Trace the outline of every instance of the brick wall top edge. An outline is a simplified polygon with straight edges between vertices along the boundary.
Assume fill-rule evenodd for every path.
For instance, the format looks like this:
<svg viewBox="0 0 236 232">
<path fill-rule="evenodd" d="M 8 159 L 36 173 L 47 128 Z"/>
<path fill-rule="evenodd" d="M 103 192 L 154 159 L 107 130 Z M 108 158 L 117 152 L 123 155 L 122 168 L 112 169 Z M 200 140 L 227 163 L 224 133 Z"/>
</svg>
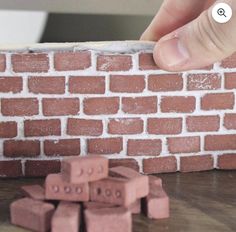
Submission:
<svg viewBox="0 0 236 232">
<path fill-rule="evenodd" d="M 59 51 L 78 51 L 89 50 L 106 52 L 115 53 L 133 53 L 137 52 L 142 51 L 152 52 L 155 44 L 154 42 L 150 42 L 146 41 L 147 42 L 139 41 L 135 41 L 129 40 L 131 41 L 111 41 L 89 42 L 67 43 L 48 43 L 26 44 L 14 44 L 16 45 L 2 44 L 0 46 L 0 52 L 7 52 L 11 53 L 18 52 L 16 53 L 34 52 L 38 52 Z"/>
</svg>

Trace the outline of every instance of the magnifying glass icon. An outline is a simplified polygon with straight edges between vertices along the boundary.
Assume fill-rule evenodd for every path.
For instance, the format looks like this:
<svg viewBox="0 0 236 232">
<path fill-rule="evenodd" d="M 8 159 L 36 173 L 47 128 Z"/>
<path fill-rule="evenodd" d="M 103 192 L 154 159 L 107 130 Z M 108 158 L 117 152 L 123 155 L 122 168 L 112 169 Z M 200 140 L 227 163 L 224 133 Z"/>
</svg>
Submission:
<svg viewBox="0 0 236 232">
<path fill-rule="evenodd" d="M 219 8 L 217 11 L 218 15 L 227 17 L 225 14 L 225 10 L 223 8 Z"/>
</svg>

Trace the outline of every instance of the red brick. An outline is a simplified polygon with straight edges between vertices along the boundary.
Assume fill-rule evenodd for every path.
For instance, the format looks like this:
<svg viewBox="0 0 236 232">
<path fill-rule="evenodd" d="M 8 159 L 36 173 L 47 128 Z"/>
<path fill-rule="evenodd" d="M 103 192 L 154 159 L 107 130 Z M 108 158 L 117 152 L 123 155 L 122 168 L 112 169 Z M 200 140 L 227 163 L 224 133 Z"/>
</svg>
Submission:
<svg viewBox="0 0 236 232">
<path fill-rule="evenodd" d="M 151 91 L 157 92 L 168 91 L 178 91 L 183 89 L 183 80 L 180 74 L 161 74 L 159 75 L 150 75 L 148 78 L 148 89 Z"/>
<path fill-rule="evenodd" d="M 18 93 L 22 91 L 23 87 L 23 82 L 21 77 L 0 77 L 0 92 L 5 93 L 11 92 L 14 93 Z"/>
<path fill-rule="evenodd" d="M 220 88 L 221 86 L 221 75 L 217 73 L 206 74 L 202 73 L 200 74 L 189 74 L 187 77 L 187 90 L 191 90 L 189 91 L 196 90 L 215 90 Z"/>
<path fill-rule="evenodd" d="M 139 69 L 142 70 L 155 70 L 159 69 L 155 63 L 153 58 L 153 54 L 151 53 L 140 53 L 139 56 Z"/>
<path fill-rule="evenodd" d="M 88 139 L 87 141 L 88 149 L 88 153 L 95 154 L 111 154 L 120 153 L 123 149 L 123 142 L 122 138 L 98 138 L 96 139 Z"/>
<path fill-rule="evenodd" d="M 43 54 L 45 53 L 39 54 L 35 54 L 31 53 L 33 54 L 13 54 L 12 57 L 12 67 L 14 72 L 47 72 L 49 69 L 49 61 L 48 54 Z"/>
<path fill-rule="evenodd" d="M 143 120 L 142 120 L 138 118 L 120 118 L 118 119 L 110 119 L 109 123 L 108 124 L 108 133 L 113 134 L 139 134 L 143 132 Z"/>
<path fill-rule="evenodd" d="M 72 135 L 93 136 L 98 136 L 102 134 L 103 130 L 103 125 L 102 120 L 82 119 L 69 118 L 68 120 L 67 127 L 67 133 L 68 135 Z"/>
<path fill-rule="evenodd" d="M 234 113 L 227 113 L 226 115 L 225 113 L 224 120 L 224 127 L 229 130 L 233 130 L 236 129 L 236 114 Z"/>
<path fill-rule="evenodd" d="M 207 94 L 202 97 L 201 102 L 201 109 L 204 110 L 220 110 L 229 109 L 233 109 L 234 105 L 234 93 L 214 93 L 212 94 Z"/>
<path fill-rule="evenodd" d="M 97 58 L 97 70 L 100 71 L 127 71 L 131 69 L 132 67 L 132 57 L 127 55 L 99 55 Z"/>
<path fill-rule="evenodd" d="M 143 170 L 145 174 L 163 173 L 176 172 L 177 170 L 177 162 L 175 157 L 171 156 L 165 156 L 167 157 L 162 157 L 146 159 L 143 159 Z"/>
<path fill-rule="evenodd" d="M 71 93 L 90 94 L 104 94 L 105 92 L 105 77 L 103 76 L 75 76 L 69 78 L 69 92 Z"/>
<path fill-rule="evenodd" d="M 134 169 L 134 170 L 139 171 L 139 167 L 138 163 L 135 159 L 127 158 L 125 159 L 109 159 L 109 166 L 110 168 L 115 167 L 122 166 Z"/>
<path fill-rule="evenodd" d="M 1 110 L 3 115 L 6 116 L 31 116 L 36 115 L 39 113 L 38 104 L 38 100 L 35 98 L 13 98 L 9 99 L 5 98 L 6 99 L 1 99 Z"/>
<path fill-rule="evenodd" d="M 122 98 L 122 109 L 125 113 L 134 114 L 145 114 L 156 113 L 157 111 L 157 97 L 155 96 L 151 96 L 149 97 L 126 97 Z"/>
<path fill-rule="evenodd" d="M 43 110 L 43 114 L 46 116 L 54 116 L 73 115 L 77 115 L 79 114 L 80 106 L 80 100 L 77 98 L 44 98 L 42 101 Z"/>
<path fill-rule="evenodd" d="M 208 151 L 213 151 L 230 150 L 235 150 L 236 148 L 236 135 L 234 134 L 230 135 L 206 135 L 205 138 L 205 150 Z"/>
<path fill-rule="evenodd" d="M 4 156 L 9 157 L 35 157 L 40 155 L 40 142 L 36 140 L 6 140 L 8 141 L 4 141 L 3 147 L 4 151 Z"/>
<path fill-rule="evenodd" d="M 4 54 L 0 54 L 0 72 L 4 72 L 6 68 L 6 58 Z"/>
<path fill-rule="evenodd" d="M 3 177 L 20 177 L 24 174 L 22 172 L 22 168 L 21 161 L 20 160 L 13 160 L 9 161 L 0 161 L 0 176 Z"/>
<path fill-rule="evenodd" d="M 220 126 L 220 117 L 216 115 L 217 116 L 188 116 L 186 119 L 187 130 L 190 132 L 199 132 L 214 131 L 218 131 Z"/>
<path fill-rule="evenodd" d="M 169 113 L 173 112 L 178 113 L 190 113 L 194 112 L 196 103 L 196 101 L 195 97 L 191 96 L 183 97 L 185 96 L 168 96 L 170 97 L 164 96 L 166 97 L 162 97 L 161 102 L 161 111 L 164 112 Z"/>
<path fill-rule="evenodd" d="M 202 171 L 211 170 L 213 169 L 214 161 L 212 155 L 197 155 L 195 156 L 188 156 L 180 157 L 180 171 L 183 172 L 187 172 Z"/>
<path fill-rule="evenodd" d="M 200 137 L 196 136 L 188 136 L 184 137 L 175 137 L 167 138 L 168 149 L 170 153 L 174 154 L 177 153 L 188 153 L 199 152 L 200 150 Z"/>
<path fill-rule="evenodd" d="M 224 154 L 219 156 L 218 157 L 218 168 L 220 169 L 231 170 L 236 169 L 236 154 Z"/>
<path fill-rule="evenodd" d="M 236 89 L 236 74 L 235 72 L 233 73 L 227 73 L 223 74 L 225 75 L 225 89 Z"/>
<path fill-rule="evenodd" d="M 13 121 L 8 121 L 10 122 L 0 122 L 0 138 L 13 138 L 17 136 L 17 123 Z"/>
<path fill-rule="evenodd" d="M 115 114 L 118 112 L 119 108 L 119 98 L 117 97 L 101 97 L 99 98 L 88 98 L 84 99 L 84 113 L 88 115 L 90 115 Z"/>
<path fill-rule="evenodd" d="M 50 119 L 48 120 L 26 120 L 24 123 L 24 133 L 26 137 L 35 136 L 46 136 L 57 135 L 61 135 L 61 124 L 59 119 Z"/>
<path fill-rule="evenodd" d="M 132 139 L 134 140 L 129 139 L 128 142 L 127 154 L 131 156 L 146 156 L 144 155 L 151 156 L 155 156 L 160 154 L 162 150 L 162 143 L 160 139 Z"/>
<path fill-rule="evenodd" d="M 48 140 L 44 141 L 44 151 L 45 155 L 50 156 L 75 156 L 80 155 L 80 139 L 61 139 L 59 140 Z"/>
<path fill-rule="evenodd" d="M 147 122 L 147 130 L 149 134 L 180 134 L 182 130 L 182 118 L 149 118 Z"/>
<path fill-rule="evenodd" d="M 143 92 L 143 91 L 145 87 L 145 80 L 143 75 L 111 75 L 110 78 L 110 91 L 113 92 L 132 93 L 138 93 Z"/>
<path fill-rule="evenodd" d="M 28 84 L 29 92 L 31 92 L 37 94 L 61 94 L 65 93 L 65 77 L 61 77 L 57 76 L 58 77 L 48 76 L 39 77 L 30 77 L 28 80 Z"/>
<path fill-rule="evenodd" d="M 25 163 L 25 176 L 30 177 L 37 177 L 46 176 L 51 173 L 59 173 L 60 171 L 60 160 L 27 160 Z"/>
<path fill-rule="evenodd" d="M 222 67 L 225 68 L 236 68 L 236 53 L 233 54 L 229 57 L 223 60 L 221 64 Z"/>
<path fill-rule="evenodd" d="M 80 51 L 78 52 L 59 52 L 54 54 L 54 66 L 55 70 L 60 71 L 67 71 L 72 70 L 70 71 L 77 70 L 83 70 L 89 68 L 91 65 L 91 53 L 87 51 Z"/>
</svg>

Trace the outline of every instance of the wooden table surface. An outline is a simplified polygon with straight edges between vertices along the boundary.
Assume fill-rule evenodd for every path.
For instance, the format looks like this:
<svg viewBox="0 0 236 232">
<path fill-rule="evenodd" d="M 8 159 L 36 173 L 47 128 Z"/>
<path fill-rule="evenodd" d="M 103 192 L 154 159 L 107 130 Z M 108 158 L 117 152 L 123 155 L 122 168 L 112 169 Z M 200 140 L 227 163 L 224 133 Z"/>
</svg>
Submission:
<svg viewBox="0 0 236 232">
<path fill-rule="evenodd" d="M 143 216 L 139 215 L 134 217 L 134 227 L 133 232 L 161 232 L 168 231 L 172 232 L 180 231 L 187 232 L 191 231 L 198 232 L 223 232 L 236 231 L 236 171 L 209 171 L 211 172 L 191 173 L 183 174 L 185 173 L 165 174 L 159 175 L 163 180 L 165 188 L 170 197 L 171 207 L 171 215 L 170 219 L 160 220 L 150 220 Z M 9 224 L 9 204 L 15 199 L 21 197 L 21 193 L 19 191 L 19 187 L 25 184 L 42 183 L 43 179 L 30 179 L 23 178 L 19 179 L 0 179 L 0 232 L 24 232 L 26 230 L 13 226 Z"/>
</svg>

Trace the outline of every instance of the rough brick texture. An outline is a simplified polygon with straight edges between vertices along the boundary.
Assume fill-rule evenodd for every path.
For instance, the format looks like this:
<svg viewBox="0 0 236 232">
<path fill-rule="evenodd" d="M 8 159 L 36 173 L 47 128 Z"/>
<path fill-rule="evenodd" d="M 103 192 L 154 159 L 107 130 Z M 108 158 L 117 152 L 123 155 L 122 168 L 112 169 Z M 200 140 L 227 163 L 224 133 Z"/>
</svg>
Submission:
<svg viewBox="0 0 236 232">
<path fill-rule="evenodd" d="M 146 43 L 110 42 L 93 45 L 89 43 L 71 44 L 36 45 L 27 48 L 17 49 L 10 48 L 0 52 L 0 176 L 41 176 L 60 171 L 60 163 L 63 158 L 70 156 L 103 155 L 110 158 L 110 167 L 123 165 L 145 173 L 187 172 L 211 170 L 215 168 L 222 169 L 236 169 L 236 109 L 235 100 L 236 78 L 236 53 L 221 62 L 214 65 L 183 73 L 169 73 L 160 69 L 155 63 L 152 54 L 155 43 Z"/>
</svg>

